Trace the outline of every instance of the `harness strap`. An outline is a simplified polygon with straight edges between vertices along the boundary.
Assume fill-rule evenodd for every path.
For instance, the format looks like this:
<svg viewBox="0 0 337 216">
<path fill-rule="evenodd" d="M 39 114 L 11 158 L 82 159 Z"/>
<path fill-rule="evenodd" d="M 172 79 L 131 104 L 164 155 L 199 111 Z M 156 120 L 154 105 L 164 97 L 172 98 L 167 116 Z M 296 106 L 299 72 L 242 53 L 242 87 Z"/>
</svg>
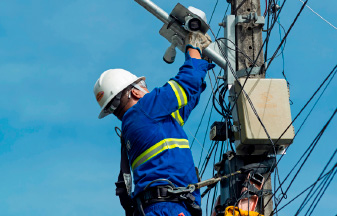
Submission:
<svg viewBox="0 0 337 216">
<path fill-rule="evenodd" d="M 138 196 L 142 203 L 144 208 L 153 203 L 160 202 L 178 202 L 180 201 L 178 197 L 171 194 L 167 191 L 172 187 L 166 186 L 155 186 L 157 187 L 153 187 L 149 188 L 138 195 Z"/>
<path fill-rule="evenodd" d="M 149 188 L 144 191 L 138 195 L 136 199 L 141 201 L 142 207 L 145 208 L 151 204 L 159 202 L 177 202 L 184 203 L 187 209 L 192 215 L 197 216 L 201 216 L 202 212 L 200 206 L 195 203 L 195 198 L 191 193 L 186 191 L 180 190 L 182 192 L 176 193 L 172 192 L 177 188 L 174 189 L 170 186 L 166 185 L 164 186 L 157 186 Z"/>
<path fill-rule="evenodd" d="M 120 172 L 118 177 L 118 181 L 114 184 L 116 184 L 116 195 L 119 196 L 120 202 L 125 211 L 126 216 L 132 216 L 134 211 L 134 204 L 132 199 L 131 198 L 132 184 L 131 173 L 129 165 L 129 160 L 128 158 L 126 148 L 123 140 L 121 137 L 121 153 Z"/>
</svg>

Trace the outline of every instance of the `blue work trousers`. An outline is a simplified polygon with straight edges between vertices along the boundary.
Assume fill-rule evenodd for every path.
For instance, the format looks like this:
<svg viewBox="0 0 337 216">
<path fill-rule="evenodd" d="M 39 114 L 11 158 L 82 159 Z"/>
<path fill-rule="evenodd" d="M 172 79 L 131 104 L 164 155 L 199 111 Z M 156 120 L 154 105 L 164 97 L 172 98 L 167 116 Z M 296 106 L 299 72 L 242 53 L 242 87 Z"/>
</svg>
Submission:
<svg viewBox="0 0 337 216">
<path fill-rule="evenodd" d="M 157 202 L 159 203 L 155 203 L 148 206 L 144 209 L 144 212 L 146 216 L 191 216 L 191 215 L 187 210 L 184 204 L 180 203 L 168 202 Z"/>
</svg>

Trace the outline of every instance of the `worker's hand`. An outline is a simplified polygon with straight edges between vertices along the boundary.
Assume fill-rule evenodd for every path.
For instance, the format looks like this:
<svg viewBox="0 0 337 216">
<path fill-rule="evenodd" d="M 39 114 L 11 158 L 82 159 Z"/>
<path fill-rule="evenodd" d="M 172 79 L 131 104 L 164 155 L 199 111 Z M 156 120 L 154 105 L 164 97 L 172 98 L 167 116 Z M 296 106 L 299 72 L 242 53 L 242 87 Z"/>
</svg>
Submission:
<svg viewBox="0 0 337 216">
<path fill-rule="evenodd" d="M 208 45 L 212 42 L 210 37 L 207 33 L 205 34 L 204 34 L 200 32 L 190 32 L 186 38 L 185 39 L 186 50 L 190 47 L 196 49 L 198 49 L 201 55 L 204 49 L 208 47 Z"/>
</svg>

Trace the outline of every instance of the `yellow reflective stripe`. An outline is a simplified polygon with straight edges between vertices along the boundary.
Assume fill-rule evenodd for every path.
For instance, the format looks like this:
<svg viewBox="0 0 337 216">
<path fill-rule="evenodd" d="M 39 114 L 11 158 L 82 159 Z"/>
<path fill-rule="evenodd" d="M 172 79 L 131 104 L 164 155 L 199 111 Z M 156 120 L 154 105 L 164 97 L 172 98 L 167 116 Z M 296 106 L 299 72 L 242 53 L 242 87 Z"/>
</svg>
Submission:
<svg viewBox="0 0 337 216">
<path fill-rule="evenodd" d="M 169 83 L 175 93 L 178 103 L 178 109 L 186 105 L 188 101 L 187 102 L 187 97 L 184 89 L 176 82 L 172 80 L 171 80 L 167 83 Z"/>
<path fill-rule="evenodd" d="M 182 92 L 183 98 L 183 106 L 187 104 L 188 100 L 187 102 L 187 97 L 185 91 L 182 86 L 178 83 L 176 81 L 176 83 L 179 87 L 180 91 Z"/>
<path fill-rule="evenodd" d="M 184 122 L 180 114 L 179 110 L 176 111 L 172 113 L 171 114 L 171 115 L 180 125 L 181 126 L 185 125 L 184 124 Z"/>
<path fill-rule="evenodd" d="M 168 149 L 179 148 L 189 148 L 188 140 L 184 139 L 180 139 L 168 138 L 169 139 L 165 139 L 157 143 L 145 151 L 134 160 L 132 164 L 132 168 L 133 170 L 139 166 L 140 165 L 144 163 L 160 153 Z"/>
</svg>

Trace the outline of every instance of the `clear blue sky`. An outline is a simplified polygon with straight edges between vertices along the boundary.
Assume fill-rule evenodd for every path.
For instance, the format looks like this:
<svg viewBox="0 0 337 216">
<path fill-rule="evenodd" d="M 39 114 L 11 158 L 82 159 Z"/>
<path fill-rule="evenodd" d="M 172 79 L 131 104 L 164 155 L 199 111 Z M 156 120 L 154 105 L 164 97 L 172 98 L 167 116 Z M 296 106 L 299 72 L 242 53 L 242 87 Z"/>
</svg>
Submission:
<svg viewBox="0 0 337 216">
<path fill-rule="evenodd" d="M 93 93 L 93 85 L 103 71 L 112 68 L 124 68 L 138 75 L 146 76 L 149 89 L 163 85 L 170 77 L 174 76 L 183 61 L 183 54 L 179 53 L 174 64 L 168 65 L 162 61 L 162 56 L 169 43 L 157 33 L 163 24 L 132 0 L 125 1 L 89 0 L 78 1 L 70 0 L 49 1 L 35 0 L 30 1 L 4 0 L 0 4 L 0 92 L 1 96 L 0 117 L 0 216 L 107 215 L 124 215 L 123 211 L 115 194 L 115 183 L 119 171 L 120 145 L 114 130 L 114 126 L 120 126 L 120 122 L 111 116 L 101 120 L 96 119 L 100 110 Z M 320 83 L 337 63 L 337 31 L 306 8 L 293 29 L 288 38 L 285 50 L 285 71 L 291 85 L 292 115 L 295 116 Z M 281 179 L 283 179 L 289 170 L 317 134 L 337 106 L 336 88 L 337 83 L 334 79 L 296 140 L 279 166 Z M 304 167 L 288 196 L 288 200 L 314 182 L 336 147 L 336 118 L 331 124 L 311 157 Z M 337 186 L 335 179 L 315 211 L 314 215 L 336 215 L 337 209 L 335 205 Z M 337 25 L 336 12 L 337 2 L 333 0 L 321 1 L 310 0 L 308 4 L 329 21 Z M 202 98 L 199 106 L 193 113 L 185 127 L 191 141 L 190 132 L 194 134 L 210 92 L 210 86 L 208 81 L 208 88 Z M 287 2 L 280 21 L 287 29 L 303 3 L 297 0 Z M 199 1 L 185 0 L 180 2 L 186 6 L 192 5 L 205 11 L 209 19 L 216 1 Z M 211 25 L 216 32 L 227 5 L 226 0 L 220 0 Z M 270 78 L 281 78 L 282 64 L 280 56 L 273 63 L 267 73 Z M 178 1 L 158 1 L 154 1 L 166 11 L 170 12 Z M 269 51 L 273 53 L 279 41 L 278 31 L 274 31 Z M 195 158 L 195 163 L 199 162 L 201 147 L 196 142 L 192 150 Z M 293 215 L 298 203 L 282 211 L 278 215 Z M 197 139 L 202 142 L 208 121 L 204 121 Z M 211 121 L 220 120 L 219 116 L 214 114 Z M 297 130 L 301 119 L 294 125 Z M 206 140 L 207 149 L 210 142 Z"/>
</svg>

